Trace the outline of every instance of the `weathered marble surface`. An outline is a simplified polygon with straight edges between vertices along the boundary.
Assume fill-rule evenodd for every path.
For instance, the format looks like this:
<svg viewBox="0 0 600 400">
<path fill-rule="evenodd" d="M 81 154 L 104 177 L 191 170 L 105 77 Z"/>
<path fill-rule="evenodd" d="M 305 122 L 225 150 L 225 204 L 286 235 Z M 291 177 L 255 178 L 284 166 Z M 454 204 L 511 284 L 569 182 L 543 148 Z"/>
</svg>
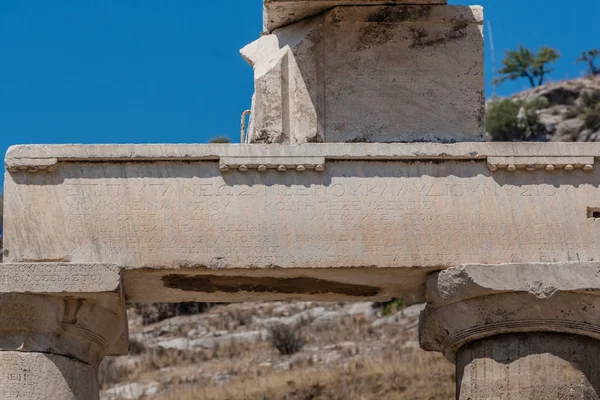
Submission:
<svg viewBox="0 0 600 400">
<path fill-rule="evenodd" d="M 445 4 L 447 0 L 264 0 L 264 7 L 263 19 L 265 31 L 270 31 L 301 20 L 310 17 L 317 15 L 329 9 L 339 6 L 395 5 L 422 5 Z"/>
<path fill-rule="evenodd" d="M 62 400 L 94 400 L 98 399 L 99 388 L 97 378 L 97 369 L 87 364 L 65 357 L 50 354 L 17 352 L 13 351 L 0 351 L 0 398 L 6 400 L 20 399 L 37 400 L 57 399 Z"/>
<path fill-rule="evenodd" d="M 387 6 L 337 7 L 322 14 L 273 31 L 242 49 L 240 54 L 253 66 L 255 74 L 255 91 L 252 102 L 252 113 L 248 133 L 251 142 L 263 143 L 348 142 L 411 142 L 420 141 L 443 142 L 482 141 L 484 120 L 483 9 L 479 7 L 445 6 L 413 6 L 385 5 Z"/>
<path fill-rule="evenodd" d="M 15 263 L 23 262 L 108 263 L 123 266 L 127 298 L 142 301 L 200 299 L 237 300 L 292 298 L 385 298 L 403 296 L 410 302 L 424 299 L 423 283 L 428 272 L 466 263 L 506 263 L 586 261 L 599 258 L 600 226 L 592 211 L 600 207 L 598 187 L 600 177 L 596 169 L 584 172 L 582 163 L 591 163 L 600 152 L 598 144 L 504 144 L 468 143 L 452 145 L 426 144 L 361 145 L 335 144 L 292 146 L 240 145 L 72 146 L 28 146 L 11 148 L 8 155 L 5 194 L 5 261 Z M 488 161 L 518 156 L 523 164 L 518 171 L 491 170 Z M 549 162 L 559 160 L 556 171 L 523 169 L 528 162 Z M 321 161 L 324 171 L 311 169 L 299 173 L 293 166 L 314 163 Z M 574 171 L 564 170 L 564 156 L 575 164 Z M 287 166 L 285 173 L 273 168 L 279 160 Z M 258 172 L 265 159 L 273 164 L 264 172 Z M 38 164 L 52 172 L 37 170 Z"/>
</svg>

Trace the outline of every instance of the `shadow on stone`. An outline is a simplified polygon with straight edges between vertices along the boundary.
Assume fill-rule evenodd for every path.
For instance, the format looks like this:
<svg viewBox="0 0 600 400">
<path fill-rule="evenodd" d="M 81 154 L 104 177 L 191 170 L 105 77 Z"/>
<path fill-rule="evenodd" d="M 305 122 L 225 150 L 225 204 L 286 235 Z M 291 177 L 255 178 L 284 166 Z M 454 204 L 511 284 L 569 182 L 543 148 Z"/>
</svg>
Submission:
<svg viewBox="0 0 600 400">
<path fill-rule="evenodd" d="M 457 358 L 457 399 L 494 399 L 499 398 L 544 400 L 549 399 L 600 399 L 600 368 L 598 368 L 600 357 L 600 342 L 594 339 L 581 336 L 549 333 L 526 333 L 501 335 L 473 342 L 460 349 Z"/>
</svg>

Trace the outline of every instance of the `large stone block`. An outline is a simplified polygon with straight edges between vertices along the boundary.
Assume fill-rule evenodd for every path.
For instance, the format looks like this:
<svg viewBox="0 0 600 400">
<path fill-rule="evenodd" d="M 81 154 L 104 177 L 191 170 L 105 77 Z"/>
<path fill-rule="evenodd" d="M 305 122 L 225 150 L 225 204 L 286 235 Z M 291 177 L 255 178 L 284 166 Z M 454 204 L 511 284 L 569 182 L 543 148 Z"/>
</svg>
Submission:
<svg viewBox="0 0 600 400">
<path fill-rule="evenodd" d="M 255 69 L 255 89 L 249 133 L 250 141 L 266 143 L 341 142 L 408 142 L 423 141 L 440 142 L 481 141 L 484 133 L 484 76 L 482 27 L 483 14 L 482 7 L 386 5 L 388 6 L 337 7 L 313 18 L 306 19 L 274 31 L 242 49 L 241 54 Z"/>
<path fill-rule="evenodd" d="M 124 289 L 129 301 L 238 301 L 262 299 L 382 299 L 402 296 L 408 303 L 424 300 L 424 283 L 428 273 L 466 263 L 500 264 L 505 263 L 590 261 L 600 259 L 599 191 L 600 173 L 593 165 L 600 152 L 598 144 L 509 144 L 465 143 L 450 145 L 419 143 L 415 144 L 307 144 L 302 146 L 242 145 L 27 146 L 11 148 L 6 160 L 4 242 L 6 263 L 21 263 L 114 264 L 123 268 Z"/>
</svg>

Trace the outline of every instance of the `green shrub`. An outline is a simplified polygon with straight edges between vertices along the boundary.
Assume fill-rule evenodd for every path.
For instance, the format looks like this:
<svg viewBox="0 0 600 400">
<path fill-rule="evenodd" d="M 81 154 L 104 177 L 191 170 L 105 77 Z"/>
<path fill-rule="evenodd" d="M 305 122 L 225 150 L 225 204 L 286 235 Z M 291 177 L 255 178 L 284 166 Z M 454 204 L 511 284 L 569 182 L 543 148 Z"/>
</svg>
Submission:
<svg viewBox="0 0 600 400">
<path fill-rule="evenodd" d="M 539 124 L 538 110 L 549 107 L 549 101 L 544 97 L 536 97 L 528 101 L 509 99 L 495 99 L 490 101 L 487 106 L 486 113 L 486 127 L 487 131 L 491 136 L 493 141 L 527 141 L 544 140 L 546 134 L 545 127 Z"/>
<path fill-rule="evenodd" d="M 510 99 L 496 99 L 489 102 L 486 111 L 486 127 L 487 131 L 491 136 L 493 141 L 510 141 L 515 140 L 515 135 L 520 134 L 520 129 L 518 125 L 518 115 L 521 107 L 520 102 L 517 102 Z"/>
<path fill-rule="evenodd" d="M 585 115 L 585 128 L 590 129 L 593 131 L 597 131 L 600 130 L 600 107 L 596 107 L 595 109 L 591 110 L 588 111 Z"/>
<path fill-rule="evenodd" d="M 373 307 L 381 310 L 382 316 L 386 316 L 391 315 L 399 311 L 401 311 L 405 308 L 405 304 L 403 300 L 395 298 L 387 302 L 378 302 L 374 303 Z"/>
</svg>

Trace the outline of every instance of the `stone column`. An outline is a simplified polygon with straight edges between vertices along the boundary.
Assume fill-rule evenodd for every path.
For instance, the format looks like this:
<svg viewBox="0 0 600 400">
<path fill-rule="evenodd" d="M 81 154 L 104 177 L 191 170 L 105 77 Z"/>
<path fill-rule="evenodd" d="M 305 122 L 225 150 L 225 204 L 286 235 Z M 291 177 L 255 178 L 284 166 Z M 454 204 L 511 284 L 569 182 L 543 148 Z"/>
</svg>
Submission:
<svg viewBox="0 0 600 400">
<path fill-rule="evenodd" d="M 600 341 L 586 336 L 549 333 L 516 333 L 498 335 L 469 343 L 458 350 L 456 362 L 457 372 L 457 390 L 460 399 L 488 399 L 495 398 L 518 399 L 597 399 L 600 392 Z"/>
<path fill-rule="evenodd" d="M 98 367 L 105 354 L 126 354 L 126 332 L 124 305 L 119 272 L 116 267 L 101 265 L 42 264 L 0 264 L 0 333 L 0 399 L 16 399 L 93 400 L 99 397 Z"/>
<path fill-rule="evenodd" d="M 457 398 L 474 400 L 483 399 L 600 399 L 600 263 L 582 263 L 540 264 L 470 265 L 452 268 L 430 276 L 427 282 L 427 306 L 422 316 L 420 337 L 421 345 L 425 350 L 441 352 L 457 365 Z"/>
</svg>

